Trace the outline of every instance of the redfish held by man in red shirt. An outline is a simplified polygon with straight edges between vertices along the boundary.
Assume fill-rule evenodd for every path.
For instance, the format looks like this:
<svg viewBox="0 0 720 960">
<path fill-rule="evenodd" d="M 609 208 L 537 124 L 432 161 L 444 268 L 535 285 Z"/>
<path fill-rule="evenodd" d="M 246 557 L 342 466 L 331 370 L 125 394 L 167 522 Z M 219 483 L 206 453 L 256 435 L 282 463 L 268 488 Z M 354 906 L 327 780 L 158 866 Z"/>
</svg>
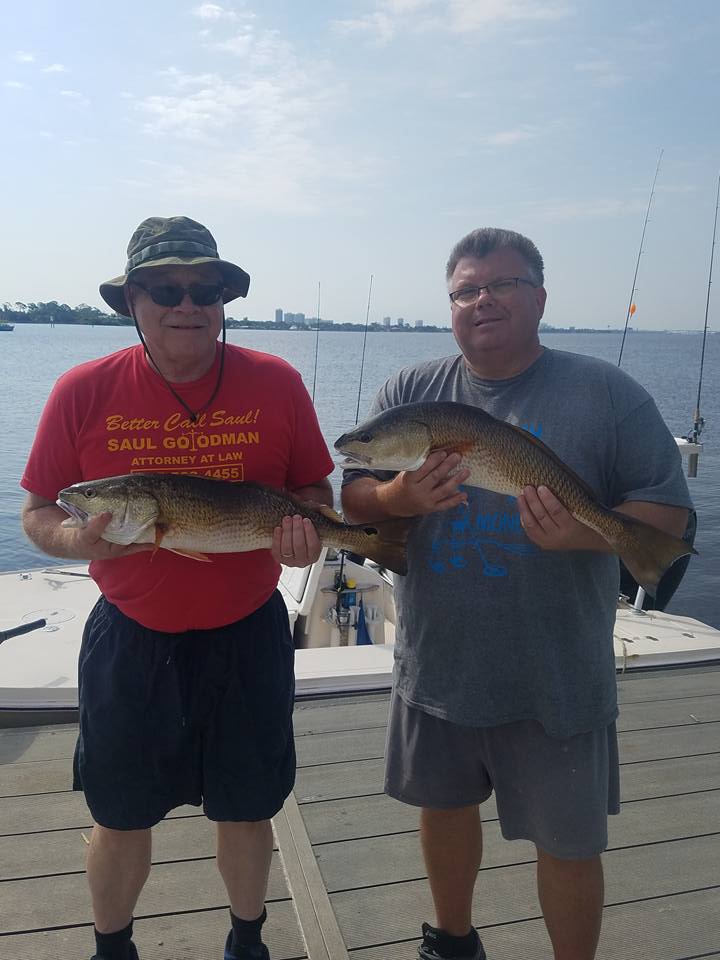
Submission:
<svg viewBox="0 0 720 960">
<path fill-rule="evenodd" d="M 376 525 L 349 525 L 329 507 L 302 502 L 284 492 L 253 482 L 236 483 L 190 475 L 140 473 L 77 483 L 59 492 L 57 504 L 70 514 L 63 526 L 84 526 L 90 517 L 109 512 L 113 517 L 101 536 L 118 544 L 145 543 L 198 559 L 207 560 L 206 554 L 244 552 L 272 547 L 274 529 L 279 526 L 284 516 L 299 515 L 311 520 L 324 546 L 350 550 L 400 574 L 408 572 L 404 546 L 411 520 L 389 521 Z"/>
</svg>

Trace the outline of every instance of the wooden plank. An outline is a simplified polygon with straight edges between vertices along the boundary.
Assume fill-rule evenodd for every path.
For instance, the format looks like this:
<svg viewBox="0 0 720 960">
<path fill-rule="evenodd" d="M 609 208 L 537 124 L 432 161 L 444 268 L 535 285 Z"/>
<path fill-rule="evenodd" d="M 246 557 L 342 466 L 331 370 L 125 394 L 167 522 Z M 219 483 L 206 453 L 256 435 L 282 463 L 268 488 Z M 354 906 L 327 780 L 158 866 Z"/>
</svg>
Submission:
<svg viewBox="0 0 720 960">
<path fill-rule="evenodd" d="M 348 955 L 316 860 L 295 799 L 291 794 L 286 801 L 283 809 L 274 821 L 275 829 L 283 859 L 288 883 L 297 911 L 309 960 L 348 960 Z"/>
<path fill-rule="evenodd" d="M 618 740 L 621 764 L 627 764 L 633 762 L 716 753 L 720 751 L 720 723 L 711 722 L 679 727 L 664 728 L 618 733 Z"/>
<path fill-rule="evenodd" d="M 649 700 L 670 700 L 675 698 L 696 697 L 707 695 L 717 695 L 720 691 L 720 667 L 714 666 L 685 670 L 679 669 L 645 673 L 634 673 L 630 671 L 618 677 L 618 697 L 621 703 L 634 702 Z"/>
<path fill-rule="evenodd" d="M 650 761 L 622 766 L 620 780 L 622 801 L 639 800 L 653 797 L 666 796 L 694 791 L 720 790 L 720 753 L 706 756 Z"/>
<path fill-rule="evenodd" d="M 720 786 L 720 752 L 712 755 L 665 760 L 654 760 L 628 764 L 621 767 L 621 791 L 623 799 L 633 799 L 686 792 L 690 790 L 704 790 Z M 296 797 L 301 804 L 320 801 L 373 795 L 383 792 L 384 760 L 379 759 L 359 762 L 336 763 L 298 769 L 295 790 Z"/>
<path fill-rule="evenodd" d="M 325 882 L 330 892 L 386 883 L 394 883 L 423 878 L 425 874 L 417 830 L 400 835 L 387 835 L 314 845 L 314 849 Z M 615 849 L 720 833 L 720 791 L 624 805 L 620 816 L 611 817 L 609 823 L 609 849 Z M 534 845 L 527 841 L 504 841 L 498 822 L 486 820 L 483 826 L 483 870 L 515 863 L 534 861 L 536 857 Z"/>
<path fill-rule="evenodd" d="M 220 958 L 230 925 L 228 909 L 224 906 L 205 911 L 195 910 L 175 915 L 170 914 L 148 919 L 136 918 L 134 924 L 134 939 L 143 960 L 191 960 Z M 89 924 L 78 928 L 65 928 L 29 934 L 0 937 L 0 960 L 82 960 L 90 955 L 94 947 L 93 927 Z M 263 929 L 263 936 L 270 949 L 273 960 L 301 960 L 306 954 L 292 902 L 287 900 L 268 904 L 268 919 Z"/>
<path fill-rule="evenodd" d="M 9 933 L 86 923 L 91 919 L 89 895 L 85 875 L 80 873 L 34 879 L 0 882 L 0 901 L 3 905 L 1 924 L 3 933 Z M 214 909 L 227 904 L 227 895 L 214 861 L 201 860 L 188 863 L 159 864 L 154 867 L 142 892 L 135 912 L 135 916 L 162 914 L 203 909 Z M 268 895 L 268 900 L 287 899 L 289 894 L 279 857 L 274 853 L 271 868 Z"/>
<path fill-rule="evenodd" d="M 717 924 L 709 921 L 718 911 L 718 890 L 710 890 L 615 906 L 605 907 L 598 957 L 604 960 L 687 960 L 691 958 L 710 960 L 719 957 Z M 542 919 L 482 927 L 480 932 L 487 954 L 493 960 L 514 960 L 531 957 L 535 960 L 554 960 L 551 947 Z M 416 946 L 419 941 L 420 922 L 427 916 L 417 915 L 413 939 L 359 950 L 351 954 L 354 960 L 417 960 Z"/>
<path fill-rule="evenodd" d="M 0 799 L 0 836 L 59 829 L 80 829 L 84 830 L 92 825 L 92 819 L 85 803 L 83 793 L 71 791 L 66 793 L 42 794 L 19 798 L 11 797 Z M 203 816 L 199 807 L 184 805 L 171 811 L 167 817 Z"/>
<path fill-rule="evenodd" d="M 335 732 L 308 737 L 299 738 L 296 743 L 298 764 L 299 767 L 335 761 L 378 759 L 384 756 L 386 733 L 385 727 Z"/>
<path fill-rule="evenodd" d="M 60 725 L 56 727 L 46 727 L 7 729 L 0 729 L 0 765 L 19 761 L 32 762 L 59 759 L 72 759 L 77 738 L 77 725 Z"/>
<path fill-rule="evenodd" d="M 42 793 L 55 793 L 66 792 L 72 789 L 72 761 L 64 758 L 39 762 L 22 762 L 8 763 L 0 767 L 0 797 L 24 796 Z"/>
<path fill-rule="evenodd" d="M 295 787 L 295 794 L 299 804 L 337 798 L 383 793 L 384 777 L 384 759 L 363 760 L 299 768 L 297 772 Z"/>
<path fill-rule="evenodd" d="M 604 858 L 606 878 L 606 900 L 609 904 L 626 902 L 643 897 L 657 897 L 714 886 L 718 892 L 717 862 L 720 855 L 720 835 L 711 841 L 704 838 L 610 852 Z M 432 905 L 427 882 L 423 880 L 409 883 L 385 884 L 331 895 L 331 901 L 350 952 L 378 944 L 380 930 L 384 942 L 406 941 L 416 937 L 420 920 L 432 915 Z M 537 902 L 534 864 L 519 864 L 482 872 L 475 893 L 473 908 L 474 921 L 479 927 L 536 918 L 540 915 Z"/>
<path fill-rule="evenodd" d="M 316 701 L 306 701 L 296 704 L 294 714 L 294 728 L 297 737 L 328 732 L 381 726 L 386 725 L 389 707 L 389 694 L 365 695 Z"/>
<path fill-rule="evenodd" d="M 0 838 L 0 880 L 6 880 L 84 871 L 87 846 L 82 833 L 89 839 L 92 833 L 92 827 L 85 830 L 61 830 L 32 834 L 23 834 Z M 165 819 L 153 829 L 153 863 L 184 860 L 213 859 L 215 855 L 215 826 L 203 816 L 184 819 Z"/>
<path fill-rule="evenodd" d="M 617 724 L 618 731 L 626 731 L 634 729 L 645 729 L 675 726 L 692 725 L 703 722 L 720 721 L 720 695 L 695 698 L 686 698 L 658 701 L 644 701 L 640 703 L 630 703 L 622 705 Z"/>
</svg>

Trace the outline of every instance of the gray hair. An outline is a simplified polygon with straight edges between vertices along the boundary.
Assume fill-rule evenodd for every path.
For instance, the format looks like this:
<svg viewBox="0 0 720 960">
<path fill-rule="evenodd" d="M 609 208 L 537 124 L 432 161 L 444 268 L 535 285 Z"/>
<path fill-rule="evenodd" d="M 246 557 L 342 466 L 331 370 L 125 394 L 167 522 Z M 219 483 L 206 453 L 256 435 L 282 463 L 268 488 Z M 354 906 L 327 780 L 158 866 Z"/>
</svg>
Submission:
<svg viewBox="0 0 720 960">
<path fill-rule="evenodd" d="M 506 248 L 513 249 L 523 257 L 526 262 L 532 280 L 540 286 L 544 285 L 544 262 L 539 250 L 530 239 L 514 231 L 498 228 L 477 228 L 465 236 L 454 247 L 446 265 L 446 280 L 450 279 L 454 272 L 460 259 L 467 257 L 481 259 L 494 251 Z"/>
</svg>

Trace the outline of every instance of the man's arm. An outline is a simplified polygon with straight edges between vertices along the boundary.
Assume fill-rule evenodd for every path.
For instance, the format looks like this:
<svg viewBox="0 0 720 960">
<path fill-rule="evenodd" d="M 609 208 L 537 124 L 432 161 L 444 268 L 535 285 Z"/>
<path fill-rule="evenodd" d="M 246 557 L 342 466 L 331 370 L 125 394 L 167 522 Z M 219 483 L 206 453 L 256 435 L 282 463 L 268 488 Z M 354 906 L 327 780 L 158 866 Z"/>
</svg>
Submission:
<svg viewBox="0 0 720 960">
<path fill-rule="evenodd" d="M 333 506 L 334 498 L 332 486 L 328 478 L 324 478 L 314 484 L 308 485 L 292 490 L 293 495 L 301 500 L 321 503 L 331 507 Z"/>
<path fill-rule="evenodd" d="M 25 499 L 21 514 L 23 529 L 31 541 L 48 555 L 82 561 L 107 560 L 153 549 L 153 544 L 132 544 L 127 546 L 111 543 L 100 538 L 111 519 L 111 514 L 107 513 L 91 518 L 85 528 L 62 527 L 62 521 L 68 518 L 67 514 L 54 503 L 30 492 Z"/>
<path fill-rule="evenodd" d="M 518 500 L 521 523 L 527 535 L 537 546 L 547 550 L 588 550 L 608 553 L 613 551 L 609 544 L 599 534 L 575 519 L 550 490 L 544 487 L 526 487 Z M 615 508 L 617 512 L 643 521 L 680 539 L 685 531 L 689 512 L 687 508 L 643 501 L 628 501 Z"/>
<path fill-rule="evenodd" d="M 342 488 L 342 506 L 345 519 L 353 523 L 374 522 L 394 517 L 406 517 L 417 516 L 451 509 L 467 501 L 467 495 L 459 489 L 470 473 L 468 469 L 456 470 L 462 458 L 459 454 L 447 454 L 443 451 L 434 451 L 417 471 L 401 471 L 392 480 L 384 482 L 372 477 L 359 477 Z"/>
</svg>

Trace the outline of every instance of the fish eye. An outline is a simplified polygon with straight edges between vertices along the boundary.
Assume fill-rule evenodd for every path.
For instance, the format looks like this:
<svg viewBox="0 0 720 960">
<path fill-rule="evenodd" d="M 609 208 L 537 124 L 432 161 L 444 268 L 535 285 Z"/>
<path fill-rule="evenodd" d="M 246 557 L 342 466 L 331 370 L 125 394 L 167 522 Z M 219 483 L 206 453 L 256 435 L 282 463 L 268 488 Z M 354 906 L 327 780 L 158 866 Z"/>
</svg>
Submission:
<svg viewBox="0 0 720 960">
<path fill-rule="evenodd" d="M 89 499 L 95 496 L 95 491 L 92 489 L 86 489 L 84 492 L 84 496 Z"/>
<path fill-rule="evenodd" d="M 368 443 L 372 441 L 372 435 L 367 433 L 361 433 L 358 438 L 359 442 L 364 443 Z"/>
</svg>

